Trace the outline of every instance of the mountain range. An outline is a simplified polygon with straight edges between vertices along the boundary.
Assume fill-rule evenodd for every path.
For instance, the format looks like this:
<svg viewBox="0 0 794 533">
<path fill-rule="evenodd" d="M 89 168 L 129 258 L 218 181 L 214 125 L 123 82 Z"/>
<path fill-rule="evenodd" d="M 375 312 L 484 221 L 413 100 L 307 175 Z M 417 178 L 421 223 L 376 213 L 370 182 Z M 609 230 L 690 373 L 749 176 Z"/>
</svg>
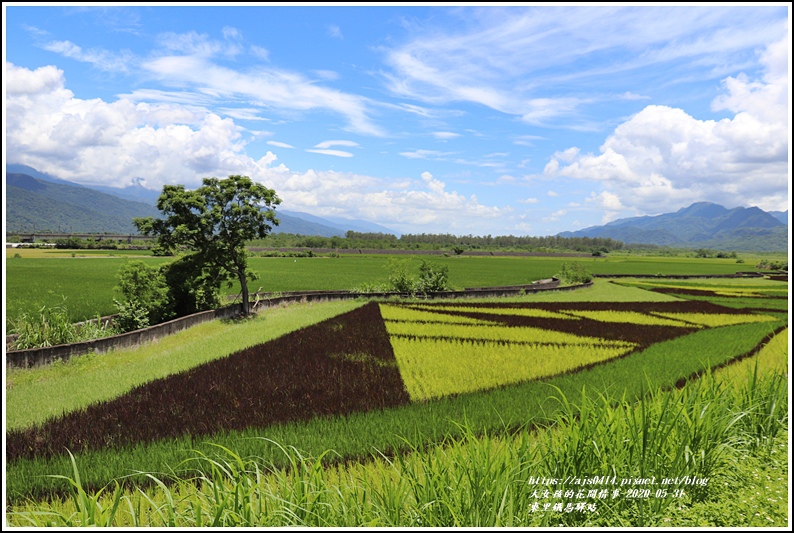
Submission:
<svg viewBox="0 0 794 533">
<path fill-rule="evenodd" d="M 619 219 L 602 226 L 595 226 L 572 232 L 559 233 L 559 237 L 592 237 L 611 238 L 629 244 L 650 244 L 675 247 L 700 248 L 711 248 L 717 250 L 768 251 L 783 251 L 788 249 L 788 211 L 766 212 L 756 207 L 728 209 L 718 204 L 707 202 L 698 202 L 674 212 L 653 216 L 644 216 Z"/>
<path fill-rule="evenodd" d="M 136 217 L 158 217 L 161 213 L 154 207 L 160 192 L 147 189 L 140 183 L 120 189 L 104 186 L 84 186 L 43 173 L 31 167 L 18 164 L 8 164 L 6 168 L 6 231 L 10 233 L 49 232 L 99 233 L 103 232 L 124 234 L 137 233 L 131 221 Z M 328 237 L 344 236 L 347 231 L 391 233 L 400 236 L 397 232 L 383 226 L 362 220 L 338 218 L 321 218 L 305 213 L 276 209 L 280 224 L 273 229 L 274 233 L 288 233 Z"/>
<path fill-rule="evenodd" d="M 136 233 L 131 218 L 161 215 L 155 206 L 159 192 L 145 188 L 141 182 L 122 189 L 100 186 L 84 186 L 43 173 L 25 165 L 9 164 L 6 168 L 6 231 L 10 233 L 44 232 L 109 233 Z M 709 248 L 717 250 L 768 251 L 783 251 L 788 249 L 788 211 L 766 212 L 756 207 L 728 209 L 720 205 L 708 202 L 697 202 L 674 213 L 626 218 L 572 232 L 558 233 L 562 237 L 597 237 L 610 238 L 629 244 L 649 244 L 674 247 Z M 273 229 L 274 233 L 288 233 L 328 237 L 344 236 L 347 231 L 399 234 L 391 229 L 367 221 L 328 217 L 322 218 L 306 213 L 276 209 L 280 224 Z"/>
</svg>

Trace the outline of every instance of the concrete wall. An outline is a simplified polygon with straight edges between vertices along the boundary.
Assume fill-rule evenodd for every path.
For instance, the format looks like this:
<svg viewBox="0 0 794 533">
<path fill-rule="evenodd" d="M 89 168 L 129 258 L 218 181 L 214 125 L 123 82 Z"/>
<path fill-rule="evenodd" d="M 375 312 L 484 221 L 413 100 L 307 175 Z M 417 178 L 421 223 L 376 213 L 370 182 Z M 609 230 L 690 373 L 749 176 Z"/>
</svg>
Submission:
<svg viewBox="0 0 794 533">
<path fill-rule="evenodd" d="M 214 310 L 206 311 L 139 330 L 115 336 L 78 343 L 26 350 L 10 351 L 6 353 L 6 367 L 31 367 L 51 363 L 58 359 L 67 360 L 73 356 L 79 355 L 91 352 L 101 353 L 113 349 L 128 347 L 155 340 L 188 328 L 199 323 L 222 318 L 229 318 L 240 313 L 240 305 L 235 305 Z"/>
<path fill-rule="evenodd" d="M 241 309 L 240 303 L 223 308 L 199 313 L 125 334 L 78 343 L 41 348 L 6 352 L 6 366 L 11 367 L 30 367 L 52 363 L 56 360 L 67 360 L 71 357 L 91 352 L 100 353 L 113 349 L 128 347 L 155 340 L 188 328 L 199 323 L 238 315 Z M 259 301 L 249 303 L 252 311 L 263 308 L 298 302 L 318 302 L 336 300 L 350 300 L 364 297 L 369 298 L 411 297 L 411 294 L 390 292 L 361 294 L 348 291 L 298 291 L 274 295 L 259 293 Z M 559 288 L 559 279 L 551 279 L 527 285 L 439 292 L 426 294 L 427 298 L 493 297 L 515 295 L 551 290 L 573 290 L 593 285 L 590 283 Z M 104 322 L 113 317 L 101 317 Z"/>
</svg>

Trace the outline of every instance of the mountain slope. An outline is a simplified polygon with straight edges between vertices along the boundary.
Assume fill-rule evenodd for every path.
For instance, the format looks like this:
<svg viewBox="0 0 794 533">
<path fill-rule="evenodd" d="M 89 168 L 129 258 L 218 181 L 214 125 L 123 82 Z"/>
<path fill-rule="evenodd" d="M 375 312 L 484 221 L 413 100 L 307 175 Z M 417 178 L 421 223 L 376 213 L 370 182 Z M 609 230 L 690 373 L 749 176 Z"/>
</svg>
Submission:
<svg viewBox="0 0 794 533">
<path fill-rule="evenodd" d="M 25 174 L 11 173 L 6 175 L 6 231 L 11 232 L 83 232 L 138 233 L 131 222 L 134 217 L 157 216 L 158 212 L 155 207 L 144 203 L 130 201 L 74 184 L 67 184 L 63 182 L 44 181 Z"/>
<path fill-rule="evenodd" d="M 564 232 L 557 235 L 564 237 L 599 237 L 616 239 L 627 243 L 650 244 L 687 247 L 708 247 L 723 250 L 767 251 L 786 250 L 788 241 L 788 227 L 774 216 L 756 207 L 727 209 L 720 205 L 708 202 L 698 202 L 676 212 L 653 216 L 633 217 L 613 221 L 603 226 L 596 226 L 573 232 Z"/>
<path fill-rule="evenodd" d="M 279 210 L 278 212 L 286 215 L 325 226 L 336 230 L 335 235 L 344 236 L 347 231 L 351 230 L 359 232 L 366 232 L 396 234 L 393 230 L 371 222 L 355 219 L 346 219 L 338 217 L 319 217 L 307 213 L 284 210 Z"/>
<path fill-rule="evenodd" d="M 47 180 L 22 173 L 8 173 L 6 177 L 6 231 L 12 233 L 46 232 L 87 233 L 117 233 L 121 234 L 138 233 L 131 222 L 134 217 L 160 217 L 161 213 L 151 204 L 129 200 L 46 175 Z M 277 215 L 281 225 L 274 227 L 274 233 L 289 233 L 329 237 L 344 236 L 345 231 L 332 225 L 303 219 L 278 210 Z M 309 215 L 313 219 L 323 222 L 323 219 Z"/>
</svg>

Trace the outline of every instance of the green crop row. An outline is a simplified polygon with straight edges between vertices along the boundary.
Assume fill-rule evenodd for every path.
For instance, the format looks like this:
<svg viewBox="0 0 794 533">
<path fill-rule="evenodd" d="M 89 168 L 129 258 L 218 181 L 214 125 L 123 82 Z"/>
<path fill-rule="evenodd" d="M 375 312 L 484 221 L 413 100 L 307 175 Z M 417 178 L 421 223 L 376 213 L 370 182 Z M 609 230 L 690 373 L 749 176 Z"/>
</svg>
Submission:
<svg viewBox="0 0 794 533">
<path fill-rule="evenodd" d="M 753 314 L 740 315 L 732 314 L 687 313 L 658 313 L 659 316 L 665 317 L 673 320 L 682 321 L 707 327 L 716 327 L 755 322 L 768 322 L 777 320 L 777 318 L 769 315 Z"/>
<path fill-rule="evenodd" d="M 429 305 L 416 305 L 416 309 L 432 311 L 447 311 L 477 313 L 511 316 L 521 316 L 560 319 L 577 319 L 569 314 L 562 313 L 536 308 L 500 308 L 472 306 L 471 307 L 459 306 Z"/>
<path fill-rule="evenodd" d="M 112 480 L 128 476 L 127 483 L 145 484 L 149 478 L 135 471 L 187 473 L 180 464 L 196 450 L 211 456 L 217 448 L 207 441 L 221 445 L 243 457 L 258 456 L 282 466 L 288 463 L 272 440 L 287 446 L 295 446 L 303 453 L 318 455 L 331 448 L 340 460 L 367 457 L 374 448 L 388 455 L 415 445 L 420 447 L 461 436 L 460 422 L 465 420 L 475 433 L 509 430 L 527 424 L 544 424 L 560 410 L 559 404 L 550 398 L 555 389 L 571 398 L 580 397 L 584 388 L 587 397 L 596 398 L 602 393 L 636 399 L 650 388 L 670 386 L 704 369 L 727 362 L 753 349 L 779 323 L 756 323 L 704 330 L 653 345 L 646 349 L 583 371 L 555 377 L 545 381 L 532 381 L 475 393 L 458 395 L 365 413 L 354 413 L 345 417 L 325 418 L 215 435 L 207 439 L 182 438 L 129 448 L 89 452 L 75 457 L 86 487 L 100 488 Z M 6 482 L 8 497 L 17 502 L 26 496 L 41 497 L 53 490 L 63 491 L 69 486 L 63 479 L 46 476 L 53 475 L 71 476 L 73 471 L 69 458 L 62 455 L 51 459 L 18 460 L 7 464 Z"/>
<path fill-rule="evenodd" d="M 459 425 L 459 436 L 427 449 L 408 435 L 408 453 L 390 456 L 375 448 L 362 463 L 327 468 L 333 449 L 310 454 L 290 445 L 273 443 L 282 461 L 277 464 L 267 457 L 247 457 L 220 445 L 188 453 L 187 464 L 195 470 L 189 483 L 168 472 L 148 472 L 149 489 L 113 484 L 106 493 L 87 487 L 85 481 L 93 467 L 75 460 L 67 474 L 72 498 L 44 504 L 33 502 L 6 508 L 9 526 L 120 526 L 393 527 L 535 527 L 774 526 L 786 526 L 787 388 L 784 376 L 748 373 L 713 376 L 668 394 L 655 392 L 635 406 L 628 396 L 589 396 L 585 388 L 571 396 L 561 388 L 552 393 L 560 408 L 551 418 L 554 427 L 536 432 L 527 424 L 513 435 L 480 434 L 480 429 L 466 422 Z M 529 482 L 529 478 L 584 479 L 596 475 L 627 479 L 709 479 L 707 484 L 672 483 L 661 489 L 660 480 L 651 489 L 653 498 L 627 498 L 625 488 L 618 489 L 623 497 L 611 498 L 615 486 L 550 485 Z M 541 512 L 545 504 L 560 503 L 560 511 Z M 592 504 L 569 513 L 562 509 L 584 502 Z M 766 358 L 768 347 L 757 358 Z"/>
<path fill-rule="evenodd" d="M 418 339 L 409 339 L 392 336 L 390 340 L 406 387 L 413 401 L 421 401 L 455 394 L 468 393 L 564 373 L 589 365 L 618 357 L 634 348 L 626 343 L 621 347 L 616 343 L 547 345 L 541 344 L 506 344 L 502 342 L 471 343 L 460 340 Z"/>
<path fill-rule="evenodd" d="M 616 347 L 634 347 L 632 343 L 621 341 L 608 341 L 601 339 L 534 327 L 511 327 L 498 325 L 471 325 L 411 322 L 403 321 L 386 321 L 386 328 L 390 335 L 440 338 L 449 339 L 483 340 L 503 343 L 562 344 L 591 344 L 610 345 Z M 483 363 L 488 365 L 488 360 L 484 358 Z"/>
<path fill-rule="evenodd" d="M 388 322 L 429 322 L 441 324 L 495 325 L 496 322 L 457 315 L 451 315 L 439 313 L 420 311 L 421 307 L 414 308 L 401 305 L 381 305 L 380 308 L 382 318 Z"/>
<path fill-rule="evenodd" d="M 572 310 L 564 312 L 573 316 L 585 318 L 602 322 L 623 323 L 642 325 L 676 326 L 679 327 L 693 327 L 690 325 L 674 319 L 660 317 L 655 314 L 649 314 L 637 312 L 625 311 L 578 311 Z"/>
</svg>

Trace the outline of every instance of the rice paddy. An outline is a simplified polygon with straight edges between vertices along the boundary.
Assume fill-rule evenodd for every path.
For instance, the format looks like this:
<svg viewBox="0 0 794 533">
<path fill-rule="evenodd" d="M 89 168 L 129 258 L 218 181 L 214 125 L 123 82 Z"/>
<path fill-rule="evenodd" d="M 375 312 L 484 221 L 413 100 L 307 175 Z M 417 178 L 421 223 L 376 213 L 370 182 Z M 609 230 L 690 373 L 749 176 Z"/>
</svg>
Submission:
<svg viewBox="0 0 794 533">
<path fill-rule="evenodd" d="M 661 525 L 677 504 L 692 507 L 720 494 L 719 488 L 695 489 L 685 501 L 663 498 L 643 503 L 624 498 L 608 505 L 586 496 L 537 498 L 527 487 L 530 474 L 562 477 L 610 471 L 622 476 L 681 475 L 718 476 L 740 457 L 720 442 L 735 425 L 737 439 L 753 434 L 758 444 L 740 450 L 747 455 L 774 449 L 786 427 L 785 382 L 758 377 L 766 392 L 727 392 L 709 384 L 694 387 L 692 379 L 718 368 L 724 379 L 741 380 L 737 369 L 757 357 L 765 376 L 777 373 L 787 356 L 785 311 L 762 303 L 777 300 L 783 287 L 713 285 L 688 282 L 674 286 L 621 280 L 621 287 L 600 279 L 589 294 L 549 294 L 490 300 L 350 302 L 275 335 L 268 330 L 278 317 L 232 325 L 234 337 L 260 339 L 209 357 L 184 357 L 180 367 L 157 373 L 83 402 L 64 405 L 56 392 L 82 373 L 87 388 L 110 376 L 94 370 L 126 359 L 125 351 L 88 358 L 79 373 L 55 369 L 11 372 L 5 386 L 10 424 L 6 434 L 8 518 L 21 525 L 117 525 L 400 526 Z M 38 415 L 25 415 L 26 390 L 44 390 Z M 140 375 L 159 359 L 155 347 L 150 361 L 127 372 Z M 645 439 L 653 427 L 679 437 Z M 574 505 L 592 502 L 601 512 L 590 515 Z M 725 300 L 754 303 L 737 308 L 720 304 Z M 79 484 L 73 509 L 64 501 Z M 744 408 L 746 422 L 729 423 Z M 545 503 L 561 512 L 537 513 Z M 724 405 L 725 413 L 709 410 Z"/>
</svg>

